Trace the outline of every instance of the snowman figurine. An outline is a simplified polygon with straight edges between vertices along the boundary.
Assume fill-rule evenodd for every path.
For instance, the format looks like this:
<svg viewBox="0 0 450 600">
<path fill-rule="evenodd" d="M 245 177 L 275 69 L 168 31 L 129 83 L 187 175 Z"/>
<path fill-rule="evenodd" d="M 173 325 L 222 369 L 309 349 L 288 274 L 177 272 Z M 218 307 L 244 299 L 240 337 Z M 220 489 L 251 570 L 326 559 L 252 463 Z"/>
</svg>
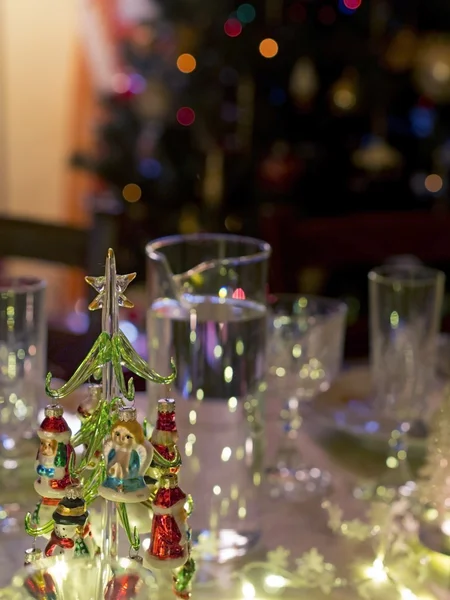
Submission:
<svg viewBox="0 0 450 600">
<path fill-rule="evenodd" d="M 64 554 L 68 559 L 82 557 L 92 557 L 98 552 L 98 548 L 94 540 L 90 529 L 89 516 L 83 496 L 81 487 L 76 485 L 67 489 L 65 497 L 60 502 L 53 514 L 54 528 L 49 541 L 45 549 L 45 556 L 48 557 L 60 554 Z"/>
</svg>

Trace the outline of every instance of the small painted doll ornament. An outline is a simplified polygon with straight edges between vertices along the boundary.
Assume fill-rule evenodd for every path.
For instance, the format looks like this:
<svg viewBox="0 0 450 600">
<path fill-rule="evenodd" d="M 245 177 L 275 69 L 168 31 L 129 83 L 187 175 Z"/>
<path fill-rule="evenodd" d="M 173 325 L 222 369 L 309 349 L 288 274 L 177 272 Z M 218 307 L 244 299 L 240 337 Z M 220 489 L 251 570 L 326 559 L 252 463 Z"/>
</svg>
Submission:
<svg viewBox="0 0 450 600">
<path fill-rule="evenodd" d="M 64 553 L 67 558 L 92 557 L 97 553 L 98 549 L 91 532 L 89 521 L 89 516 L 80 486 L 73 486 L 67 490 L 66 495 L 61 501 L 53 514 L 54 528 L 49 541 L 45 549 L 45 556 L 48 557 Z"/>
<path fill-rule="evenodd" d="M 173 570 L 185 564 L 189 557 L 189 529 L 187 523 L 187 513 L 185 507 L 188 498 L 178 485 L 178 477 L 174 474 L 168 474 L 161 479 L 161 484 L 152 504 L 153 516 L 152 530 L 150 540 L 150 545 L 144 557 L 144 567 L 151 569 L 162 569 Z"/>
<path fill-rule="evenodd" d="M 69 467 L 74 450 L 70 443 L 71 431 L 63 416 L 63 409 L 58 403 L 45 407 L 45 416 L 37 433 L 40 439 L 40 445 L 36 459 L 36 469 L 38 476 L 34 484 L 35 491 L 44 498 L 63 498 L 66 488 L 73 483 L 70 476 Z"/>
<path fill-rule="evenodd" d="M 104 498 L 111 501 L 129 503 L 143 502 L 149 499 L 150 491 L 146 484 L 144 477 L 146 471 L 151 462 L 153 454 L 153 447 L 145 438 L 143 429 L 136 419 L 136 409 L 132 407 L 119 409 L 119 417 L 112 427 L 111 436 L 104 446 L 104 454 L 107 461 L 107 477 L 99 488 L 99 494 Z"/>
<path fill-rule="evenodd" d="M 87 391 L 87 395 L 80 404 L 77 409 L 77 414 L 81 422 L 83 423 L 92 416 L 97 408 L 102 396 L 103 390 L 102 384 L 89 384 Z M 95 453 L 91 461 L 86 467 L 88 469 L 94 469 L 98 463 L 103 453 L 99 450 L 95 452 Z M 85 451 L 88 451 L 88 445 L 84 445 Z"/>
<path fill-rule="evenodd" d="M 156 425 L 152 433 L 151 440 L 152 445 L 156 451 L 153 458 L 152 468 L 155 465 L 161 468 L 161 464 L 158 461 L 158 455 L 166 461 L 174 462 L 178 454 L 176 445 L 178 441 L 178 432 L 176 423 L 175 400 L 166 398 L 158 400 L 158 413 Z M 181 464 L 181 460 L 177 465 L 170 469 L 170 472 L 177 473 Z"/>
</svg>

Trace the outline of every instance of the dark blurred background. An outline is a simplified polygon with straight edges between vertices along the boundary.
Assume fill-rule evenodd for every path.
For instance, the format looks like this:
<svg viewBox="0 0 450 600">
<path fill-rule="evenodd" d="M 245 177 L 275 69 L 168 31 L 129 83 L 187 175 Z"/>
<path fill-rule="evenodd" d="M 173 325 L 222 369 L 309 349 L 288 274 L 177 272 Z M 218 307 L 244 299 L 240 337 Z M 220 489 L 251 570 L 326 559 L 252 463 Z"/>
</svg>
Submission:
<svg viewBox="0 0 450 600">
<path fill-rule="evenodd" d="M 442 0 L 254 0 L 248 2 L 176 0 L 92 0 L 89 10 L 94 11 L 115 52 L 108 85 L 98 85 L 92 46 L 83 37 L 79 83 L 89 81 L 90 117 L 79 120 L 79 129 L 88 128 L 89 136 L 74 136 L 68 161 L 71 171 L 89 177 L 76 202 L 87 215 L 84 223 L 70 223 L 87 234 L 81 254 L 88 270 L 97 266 L 105 246 L 114 244 L 121 272 L 137 271 L 141 284 L 145 277 L 145 244 L 152 238 L 168 234 L 219 231 L 262 237 L 273 245 L 270 290 L 320 294 L 344 298 L 350 305 L 347 357 L 367 355 L 367 270 L 397 255 L 409 255 L 448 272 L 450 263 L 450 225 L 448 179 L 450 163 L 450 4 Z M 78 298 L 82 288 L 73 282 L 72 330 L 82 331 L 84 305 Z M 140 301 L 129 319 L 139 327 L 146 300 Z M 450 305 L 447 297 L 443 327 Z"/>
</svg>

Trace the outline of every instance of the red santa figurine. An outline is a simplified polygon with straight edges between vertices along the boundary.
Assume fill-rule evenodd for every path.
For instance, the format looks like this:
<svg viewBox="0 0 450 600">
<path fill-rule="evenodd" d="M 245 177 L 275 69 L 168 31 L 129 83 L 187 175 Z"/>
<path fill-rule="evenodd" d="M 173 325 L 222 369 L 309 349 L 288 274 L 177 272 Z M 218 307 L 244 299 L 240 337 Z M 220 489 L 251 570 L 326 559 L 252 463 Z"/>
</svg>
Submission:
<svg viewBox="0 0 450 600">
<path fill-rule="evenodd" d="M 187 499 L 186 495 L 178 485 L 178 478 L 176 474 L 168 474 L 161 478 L 160 486 L 152 503 L 153 518 L 150 542 L 150 546 L 144 557 L 144 565 L 150 569 L 163 569 L 172 570 L 185 564 L 189 557 L 189 530 L 187 524 L 187 516 L 185 505 Z"/>
<path fill-rule="evenodd" d="M 152 434 L 151 439 L 152 446 L 156 451 L 153 458 L 153 462 L 152 466 L 163 466 L 158 464 L 158 454 L 166 461 L 174 461 L 177 455 L 177 449 L 176 445 L 178 441 L 178 434 L 176 422 L 175 404 L 175 400 L 166 398 L 158 400 L 158 413 L 157 422 Z M 177 473 L 181 463 L 179 460 L 177 465 L 170 469 L 172 473 Z"/>
<path fill-rule="evenodd" d="M 36 460 L 36 469 L 38 476 L 34 484 L 35 491 L 44 498 L 64 498 L 66 487 L 76 482 L 71 480 L 69 469 L 70 460 L 74 450 L 70 443 L 71 431 L 63 416 L 63 408 L 57 404 L 46 406 L 45 417 L 37 433 L 41 441 Z"/>
</svg>

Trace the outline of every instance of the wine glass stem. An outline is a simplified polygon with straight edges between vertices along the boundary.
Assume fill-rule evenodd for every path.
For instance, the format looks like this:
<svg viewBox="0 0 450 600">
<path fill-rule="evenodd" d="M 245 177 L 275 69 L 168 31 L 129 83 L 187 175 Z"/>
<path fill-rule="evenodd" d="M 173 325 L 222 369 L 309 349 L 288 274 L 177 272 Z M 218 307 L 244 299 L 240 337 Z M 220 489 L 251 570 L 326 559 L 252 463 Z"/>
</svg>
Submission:
<svg viewBox="0 0 450 600">
<path fill-rule="evenodd" d="M 386 462 L 388 468 L 396 470 L 397 478 L 399 482 L 404 483 L 411 480 L 411 472 L 408 454 L 408 437 L 407 428 L 403 422 L 398 428 L 392 431 L 389 443 L 390 452 Z"/>
</svg>

